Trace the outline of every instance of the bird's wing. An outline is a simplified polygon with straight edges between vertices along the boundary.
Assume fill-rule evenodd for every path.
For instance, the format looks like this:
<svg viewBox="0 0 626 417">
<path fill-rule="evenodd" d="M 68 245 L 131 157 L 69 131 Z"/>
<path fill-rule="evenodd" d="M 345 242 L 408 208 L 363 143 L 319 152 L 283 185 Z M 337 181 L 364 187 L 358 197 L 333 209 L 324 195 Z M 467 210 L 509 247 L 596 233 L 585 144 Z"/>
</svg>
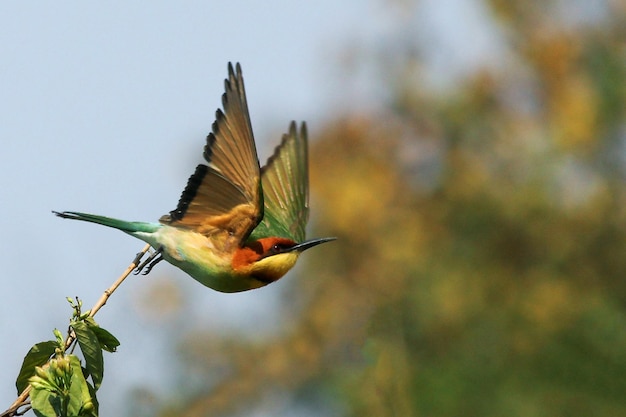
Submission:
<svg viewBox="0 0 626 417">
<path fill-rule="evenodd" d="M 304 122 L 298 132 L 295 122 L 292 122 L 288 133 L 284 135 L 280 144 L 261 171 L 261 178 L 265 208 L 263 219 L 254 231 L 252 237 L 257 238 L 270 236 L 287 237 L 299 243 L 305 240 L 305 229 L 308 219 L 309 212 L 308 201 L 308 151 L 306 126 Z"/>
<path fill-rule="evenodd" d="M 263 199 L 260 182 L 260 169 L 248 112 L 243 79 L 240 65 L 236 64 L 236 73 L 229 62 L 228 70 L 230 74 L 225 82 L 225 92 L 222 97 L 223 111 L 218 109 L 216 113 L 216 118 L 204 149 L 204 157 L 208 165 L 200 164 L 190 178 L 175 210 L 161 217 L 160 222 L 174 227 L 185 228 L 207 235 L 224 234 L 238 244 L 245 240 L 263 216 Z"/>
</svg>

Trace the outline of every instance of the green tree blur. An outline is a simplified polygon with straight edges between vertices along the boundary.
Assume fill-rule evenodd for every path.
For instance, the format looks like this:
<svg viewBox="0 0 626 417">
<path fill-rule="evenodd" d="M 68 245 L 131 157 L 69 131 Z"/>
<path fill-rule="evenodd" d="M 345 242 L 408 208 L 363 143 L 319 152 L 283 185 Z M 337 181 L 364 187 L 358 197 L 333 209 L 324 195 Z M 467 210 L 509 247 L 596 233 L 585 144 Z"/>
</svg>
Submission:
<svg viewBox="0 0 626 417">
<path fill-rule="evenodd" d="M 306 254 L 306 271 L 294 279 L 292 293 L 284 300 L 291 319 L 289 328 L 257 343 L 211 334 L 193 334 L 182 348 L 190 368 L 214 375 L 212 384 L 184 401 L 160 411 L 162 415 L 210 416 L 261 415 L 273 398 L 288 398 L 305 415 L 380 416 L 521 416 L 626 415 L 626 120 L 626 5 L 618 1 L 598 2 L 598 17 L 577 16 L 570 8 L 583 7 L 583 2 L 493 0 L 486 3 L 494 24 L 499 28 L 508 53 L 499 68 L 486 67 L 442 93 L 421 83 L 422 65 L 411 38 L 399 46 L 379 45 L 380 49 L 363 48 L 357 58 L 373 62 L 390 97 L 384 109 L 375 112 L 340 115 L 312 139 L 311 162 L 314 236 L 339 236 L 339 241 Z M 389 7 L 412 7 L 410 2 L 396 2 Z"/>
</svg>

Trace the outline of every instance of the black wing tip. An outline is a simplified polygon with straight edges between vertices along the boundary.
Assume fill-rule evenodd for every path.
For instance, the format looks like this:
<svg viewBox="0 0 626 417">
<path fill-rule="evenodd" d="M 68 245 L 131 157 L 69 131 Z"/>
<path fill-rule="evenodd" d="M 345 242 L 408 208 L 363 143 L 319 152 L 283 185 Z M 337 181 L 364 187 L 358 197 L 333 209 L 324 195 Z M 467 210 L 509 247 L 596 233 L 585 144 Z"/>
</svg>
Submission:
<svg viewBox="0 0 626 417">
<path fill-rule="evenodd" d="M 203 164 L 199 164 L 194 172 L 189 179 L 175 210 L 170 211 L 169 216 L 163 216 L 162 221 L 170 222 L 181 220 L 184 216 L 190 204 L 194 199 L 201 184 L 208 171 L 209 167 Z"/>
<path fill-rule="evenodd" d="M 236 78 L 241 77 L 242 72 L 240 62 L 236 62 L 233 68 L 233 64 L 230 60 L 228 63 L 228 70 L 229 78 Z"/>
<path fill-rule="evenodd" d="M 300 129 L 298 129 L 298 123 L 293 119 L 290 123 L 288 133 L 283 134 L 282 143 L 289 139 L 288 138 L 292 136 L 297 139 L 306 140 L 308 135 L 306 122 L 302 121 L 300 124 Z"/>
<path fill-rule="evenodd" d="M 220 124 L 223 124 L 229 111 L 230 104 L 229 101 L 229 95 L 234 94 L 245 95 L 241 67 L 241 65 L 237 62 L 234 67 L 232 62 L 228 62 L 228 77 L 224 81 L 225 91 L 222 95 L 222 109 L 218 108 L 215 112 L 215 120 L 212 125 L 211 132 L 207 137 L 206 143 L 204 148 L 203 155 L 204 159 L 208 162 L 210 162 L 213 155 L 213 148 L 220 133 Z M 245 102 L 245 97 L 243 99 Z"/>
<path fill-rule="evenodd" d="M 218 108 L 215 113 L 215 120 L 212 126 L 212 131 L 207 138 L 204 155 L 207 162 L 210 162 L 210 157 L 212 154 L 211 148 L 215 142 L 215 138 L 219 133 L 219 126 L 224 120 L 229 111 L 230 103 L 228 97 L 233 93 L 241 95 L 245 93 L 240 63 L 236 62 L 236 74 L 232 62 L 228 62 L 228 78 L 224 80 L 224 86 L 225 92 L 221 95 L 222 109 Z M 211 137 L 212 141 L 208 142 Z"/>
<path fill-rule="evenodd" d="M 308 129 L 307 125 L 305 121 L 304 121 L 301 123 L 300 134 L 305 141 L 308 139 Z"/>
<path fill-rule="evenodd" d="M 243 76 L 241 66 L 239 62 L 237 62 L 234 70 L 232 62 L 228 62 L 228 77 L 225 81 L 225 91 L 228 92 L 234 90 L 242 91 L 244 87 L 243 80 Z M 226 102 L 226 93 L 222 95 L 222 100 L 225 105 Z"/>
<path fill-rule="evenodd" d="M 212 130 L 207 136 L 203 154 L 204 159 L 208 162 L 210 162 L 213 154 L 213 147 L 215 144 L 217 139 L 217 135 L 219 135 L 219 129 L 220 123 L 225 117 L 225 115 L 221 109 L 217 109 L 215 116 L 216 120 L 212 123 Z"/>
<path fill-rule="evenodd" d="M 216 141 L 216 138 L 215 133 L 211 132 L 207 137 L 206 142 L 204 149 L 203 154 L 204 159 L 208 162 L 212 162 L 211 161 L 213 154 L 213 147 Z"/>
<path fill-rule="evenodd" d="M 308 138 L 308 131 L 307 126 L 305 121 L 300 122 L 300 128 L 298 131 L 298 126 L 296 121 L 291 121 L 289 128 L 289 132 L 286 134 L 284 134 L 282 139 L 281 144 L 287 141 L 290 137 L 294 137 L 298 141 L 302 141 L 306 142 Z"/>
<path fill-rule="evenodd" d="M 301 139 L 306 141 L 308 137 L 308 130 L 306 122 L 304 121 L 301 122 L 299 132 L 298 129 L 298 125 L 296 121 L 292 119 L 289 126 L 289 130 L 288 134 L 283 134 L 283 142 L 287 140 L 289 136 L 294 136 Z"/>
</svg>

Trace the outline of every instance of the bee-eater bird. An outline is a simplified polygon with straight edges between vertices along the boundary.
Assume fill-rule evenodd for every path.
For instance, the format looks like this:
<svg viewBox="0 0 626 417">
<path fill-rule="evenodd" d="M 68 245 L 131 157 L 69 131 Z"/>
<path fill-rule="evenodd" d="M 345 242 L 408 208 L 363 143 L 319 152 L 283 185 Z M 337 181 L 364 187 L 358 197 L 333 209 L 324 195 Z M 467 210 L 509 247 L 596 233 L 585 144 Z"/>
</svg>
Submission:
<svg viewBox="0 0 626 417">
<path fill-rule="evenodd" d="M 306 126 L 303 122 L 299 132 L 294 121 L 265 166 L 260 169 L 248 111 L 241 68 L 237 63 L 235 72 L 229 62 L 225 91 L 222 97 L 223 111 L 218 108 L 212 130 L 207 138 L 203 156 L 207 163 L 198 165 L 190 178 L 175 209 L 155 222 L 130 222 L 107 217 L 71 211 L 53 212 L 59 217 L 96 223 L 117 229 L 148 243 L 157 251 L 137 268 L 137 273 L 147 266 L 144 273 L 148 273 L 154 265 L 163 259 L 186 272 L 200 283 L 221 292 L 240 292 L 264 286 L 277 280 L 292 268 L 303 251 L 335 238 L 322 238 L 305 241 L 305 229 L 308 219 L 308 151 Z"/>
</svg>

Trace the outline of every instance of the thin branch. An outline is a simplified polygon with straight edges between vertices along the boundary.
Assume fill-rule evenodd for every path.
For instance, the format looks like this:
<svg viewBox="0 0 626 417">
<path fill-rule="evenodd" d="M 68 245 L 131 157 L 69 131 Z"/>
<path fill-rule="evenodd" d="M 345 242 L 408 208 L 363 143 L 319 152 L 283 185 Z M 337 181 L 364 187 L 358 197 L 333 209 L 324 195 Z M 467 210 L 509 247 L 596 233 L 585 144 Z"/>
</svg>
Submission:
<svg viewBox="0 0 626 417">
<path fill-rule="evenodd" d="M 150 248 L 149 243 L 138 253 L 132 262 L 114 283 L 107 289 L 104 292 L 100 298 L 94 305 L 90 311 L 89 317 L 92 317 L 104 306 L 109 298 L 134 269 L 139 265 L 140 261 Z M 10 417 L 22 415 L 29 409 L 19 411 L 20 407 L 29 405 L 30 404 L 28 399 L 32 388 L 28 385 L 9 408 L 0 415 L 0 417 Z M 65 347 L 67 350 L 75 340 L 75 336 L 73 332 L 66 338 Z"/>
<path fill-rule="evenodd" d="M 137 255 L 131 264 L 127 268 L 124 272 L 103 294 L 100 298 L 92 308 L 90 312 L 90 317 L 94 316 L 100 308 L 104 306 L 109 298 L 113 293 L 121 284 L 132 271 L 139 265 L 140 261 L 150 248 L 148 243 Z"/>
</svg>

